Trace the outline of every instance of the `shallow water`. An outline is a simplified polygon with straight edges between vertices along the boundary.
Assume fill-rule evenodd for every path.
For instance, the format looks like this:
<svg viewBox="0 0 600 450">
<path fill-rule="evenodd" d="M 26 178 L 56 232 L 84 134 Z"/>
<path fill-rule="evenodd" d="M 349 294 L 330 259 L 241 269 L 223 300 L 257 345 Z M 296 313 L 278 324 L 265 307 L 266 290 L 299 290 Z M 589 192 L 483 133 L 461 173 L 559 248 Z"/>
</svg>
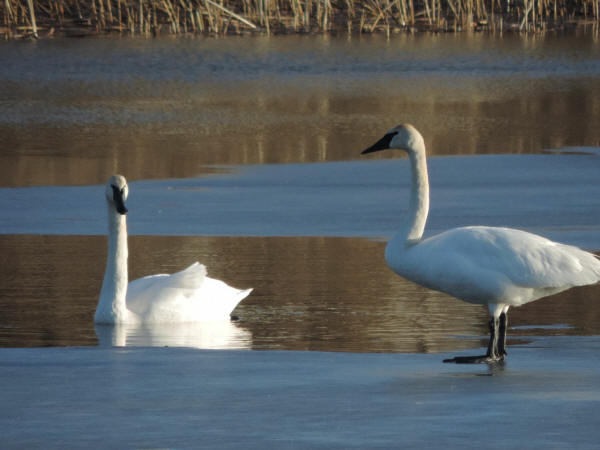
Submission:
<svg viewBox="0 0 600 450">
<path fill-rule="evenodd" d="M 442 35 L 351 38 L 285 36 L 273 38 L 45 40 L 37 43 L 1 43 L 0 96 L 0 183 L 4 186 L 98 184 L 118 170 L 131 180 L 194 176 L 227 170 L 208 165 L 351 160 L 392 124 L 413 121 L 425 135 L 430 155 L 539 152 L 567 145 L 598 145 L 599 136 L 600 51 L 592 36 L 497 37 L 480 35 Z M 382 244 L 359 239 L 295 238 L 284 240 L 267 235 L 390 236 L 403 212 L 386 206 L 396 203 L 396 186 L 378 182 L 389 174 L 370 170 L 376 165 L 365 165 L 265 167 L 205 181 L 194 180 L 147 186 L 146 197 L 132 195 L 131 229 L 134 234 L 259 235 L 257 239 L 135 237 L 130 245 L 143 241 L 160 264 L 151 265 L 143 256 L 131 257 L 132 276 L 177 269 L 198 258 L 219 276 L 223 259 L 232 265 L 222 276 L 229 282 L 258 288 L 241 308 L 247 310 L 240 322 L 224 328 L 241 347 L 410 351 L 444 348 L 440 338 L 429 346 L 416 330 L 434 327 L 436 336 L 485 334 L 483 311 L 417 288 L 393 276 L 382 264 Z M 4 345 L 52 345 L 95 344 L 98 336 L 89 323 L 100 281 L 103 257 L 102 238 L 68 235 L 104 233 L 103 216 L 83 192 L 43 190 L 41 198 L 28 191 L 4 191 L 2 232 L 26 234 L 1 236 L 6 276 L 2 294 Z M 517 226 L 596 250 L 597 206 L 593 173 L 597 157 L 563 159 L 523 160 L 432 160 L 433 204 L 429 233 L 468 223 Z M 160 246 L 164 240 L 196 242 L 197 254 L 185 257 Z M 195 207 L 201 216 L 184 218 L 190 195 L 210 205 Z M 430 301 L 444 318 L 430 321 L 422 308 Z M 176 229 L 164 220 L 163 210 L 181 216 Z M 462 311 L 476 311 L 473 321 L 456 325 L 455 318 L 473 314 Z M 376 298 L 377 308 L 365 309 L 365 298 Z M 319 190 L 329 193 L 328 203 L 312 195 Z M 460 174 L 464 184 L 442 174 Z M 258 316 L 276 329 L 261 327 Z M 66 237 L 26 235 L 60 233 Z M 560 333 L 584 328 L 570 325 Z M 204 246 L 215 249 L 214 260 Z M 86 242 L 94 242 L 93 257 Z M 576 322 L 556 319 L 552 324 Z M 523 166 L 513 178 L 514 166 Z"/>
<path fill-rule="evenodd" d="M 422 288 L 397 276 L 386 267 L 383 258 L 384 243 L 355 238 L 196 237 L 136 236 L 130 238 L 130 275 L 134 278 L 163 271 L 175 271 L 199 259 L 207 265 L 210 275 L 241 288 L 254 287 L 255 291 L 233 312 L 240 320 L 214 325 L 153 327 L 112 330 L 94 326 L 93 317 L 104 269 L 97 261 L 104 261 L 106 238 L 99 236 L 68 236 L 0 235 L 4 261 L 0 270 L 0 276 L 4 281 L 0 289 L 0 347 L 12 347 L 93 345 L 184 346 L 203 348 L 232 348 L 369 352 L 444 352 L 481 346 L 487 341 L 487 310 Z M 600 286 L 576 289 L 511 311 L 509 318 L 516 330 L 509 330 L 511 344 L 521 342 L 529 336 L 562 335 L 587 335 L 600 333 Z"/>
<path fill-rule="evenodd" d="M 241 288 L 256 288 L 235 312 L 240 321 L 175 327 L 94 327 L 92 320 L 103 275 L 106 252 L 105 236 L 106 224 L 102 186 L 0 189 L 0 208 L 12 214 L 0 220 L 2 259 L 0 297 L 0 346 L 55 346 L 90 345 L 169 346 L 370 352 L 442 352 L 485 345 L 487 311 L 417 286 L 393 274 L 383 262 L 384 236 L 391 236 L 403 219 L 407 187 L 393 180 L 408 178 L 406 160 L 241 167 L 232 168 L 229 174 L 193 179 L 134 182 L 130 183 L 129 215 L 131 279 L 154 273 L 175 272 L 198 260 L 206 264 L 210 275 Z M 526 228 L 568 243 L 598 249 L 598 149 L 582 148 L 575 154 L 431 158 L 432 208 L 428 233 L 474 223 Z M 523 342 L 523 337 L 545 335 L 587 335 L 597 333 L 600 323 L 597 299 L 600 287 L 582 288 L 511 311 L 511 343 Z M 206 233 L 214 236 L 171 236 Z"/>
<path fill-rule="evenodd" d="M 212 330 L 215 340 L 187 328 L 172 331 L 130 329 L 107 335 L 91 323 L 103 271 L 104 237 L 74 236 L 106 232 L 100 187 L 2 190 L 0 226 L 4 281 L 0 297 L 2 346 L 87 345 L 110 343 L 189 345 L 205 348 L 257 348 L 427 352 L 476 346 L 484 343 L 486 311 L 415 286 L 393 275 L 382 262 L 383 243 L 335 236 L 387 238 L 398 228 L 406 201 L 406 164 L 382 162 L 261 166 L 247 164 L 358 160 L 360 151 L 397 122 L 412 121 L 425 135 L 430 156 L 499 153 L 537 153 L 567 145 L 578 146 L 584 155 L 431 159 L 432 207 L 428 233 L 473 223 L 523 228 L 597 251 L 598 247 L 597 145 L 600 141 L 600 50 L 591 36 L 510 37 L 442 35 L 436 36 L 340 38 L 285 36 L 275 38 L 47 40 L 35 43 L 0 43 L 0 106 L 0 185 L 7 186 L 102 184 L 113 172 L 122 172 L 131 180 L 172 178 L 166 181 L 132 183 L 130 230 L 132 234 L 216 235 L 212 237 L 132 236 L 131 277 L 177 270 L 197 259 L 208 265 L 210 273 L 240 287 L 252 286 L 257 289 L 239 308 L 240 321 Z M 592 287 L 516 310 L 511 316 L 520 334 L 584 334 L 596 332 Z M 175 180 L 226 171 L 229 175 Z M 256 236 L 252 238 L 224 238 L 217 235 Z"/>
<path fill-rule="evenodd" d="M 412 121 L 425 135 L 430 155 L 464 155 L 431 159 L 432 208 L 428 233 L 474 222 L 523 228 L 598 251 L 600 108 L 600 49 L 591 36 L 504 37 L 456 35 L 352 38 L 303 37 L 152 40 L 134 39 L 54 40 L 0 44 L 0 186 L 45 186 L 41 188 L 0 189 L 0 345 L 0 351 L 0 434 L 5 448 L 196 448 L 200 446 L 227 448 L 598 448 L 600 287 L 577 288 L 509 312 L 509 358 L 505 364 L 464 366 L 441 364 L 449 355 L 478 353 L 486 343 L 486 310 L 419 287 L 394 275 L 383 263 L 384 239 L 398 228 L 406 204 L 406 161 L 358 162 L 359 152 L 397 122 Z M 210 275 L 255 291 L 233 312 L 240 320 L 178 327 L 94 327 L 93 318 L 107 254 L 101 184 L 114 172 L 122 172 L 131 180 L 130 215 L 130 277 L 179 270 L 197 259 L 206 264 Z M 578 146 L 566 155 L 471 156 L 484 153 L 537 153 L 567 145 Z M 246 164 L 332 161 L 336 164 L 252 166 Z"/>
<path fill-rule="evenodd" d="M 533 153 L 566 145 L 598 145 L 600 138 L 600 49 L 592 36 L 498 37 L 482 35 L 449 34 L 429 36 L 398 36 L 391 40 L 376 36 L 348 39 L 344 38 L 296 36 L 214 39 L 53 39 L 32 43 L 0 42 L 0 184 L 4 186 L 87 184 L 102 184 L 114 171 L 126 174 L 130 180 L 190 177 L 207 172 L 206 165 L 305 162 L 358 159 L 360 151 L 386 130 L 402 122 L 412 122 L 424 133 L 430 154 Z"/>
</svg>

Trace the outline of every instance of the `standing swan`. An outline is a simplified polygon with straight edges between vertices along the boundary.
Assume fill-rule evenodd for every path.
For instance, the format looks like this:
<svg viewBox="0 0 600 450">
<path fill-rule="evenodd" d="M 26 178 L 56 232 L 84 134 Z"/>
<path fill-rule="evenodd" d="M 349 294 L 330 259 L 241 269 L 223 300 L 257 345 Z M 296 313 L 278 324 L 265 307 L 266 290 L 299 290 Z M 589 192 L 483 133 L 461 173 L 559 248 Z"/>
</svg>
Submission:
<svg viewBox="0 0 600 450">
<path fill-rule="evenodd" d="M 128 186 L 125 178 L 120 175 L 113 175 L 108 182 L 105 193 L 108 209 L 109 231 L 107 264 L 99 301 L 94 318 L 96 324 L 178 323 L 224 319 L 229 319 L 231 311 L 247 296 L 253 289 L 239 290 L 231 287 L 221 281 L 206 277 L 206 267 L 196 262 L 187 268 L 171 275 L 163 274 L 148 276 L 128 283 L 128 252 L 125 202 L 128 195 Z"/>
<path fill-rule="evenodd" d="M 510 306 L 519 306 L 573 287 L 597 283 L 600 279 L 600 260 L 594 255 L 575 247 L 554 242 L 540 236 L 515 229 L 479 226 L 473 226 L 452 229 L 426 239 L 422 239 L 429 208 L 429 187 L 425 147 L 423 137 L 413 126 L 406 124 L 395 127 L 376 143 L 362 152 L 364 154 L 386 149 L 402 149 L 408 153 L 412 171 L 410 200 L 407 226 L 393 237 L 386 247 L 385 258 L 389 267 L 403 277 L 428 288 L 444 292 L 466 302 L 487 305 L 491 316 L 490 325 L 490 338 L 486 355 L 456 357 L 443 362 L 468 363 L 503 361 L 506 354 L 507 311 Z"/>
</svg>

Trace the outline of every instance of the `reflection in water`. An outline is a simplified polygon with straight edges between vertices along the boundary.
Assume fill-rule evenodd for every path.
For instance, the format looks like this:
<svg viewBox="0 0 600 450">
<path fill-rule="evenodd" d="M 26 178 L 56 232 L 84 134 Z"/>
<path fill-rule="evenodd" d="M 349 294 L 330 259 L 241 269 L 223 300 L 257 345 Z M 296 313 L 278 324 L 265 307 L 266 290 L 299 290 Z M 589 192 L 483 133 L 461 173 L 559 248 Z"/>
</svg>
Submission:
<svg viewBox="0 0 600 450">
<path fill-rule="evenodd" d="M 238 349 L 249 348 L 251 341 L 251 333 L 228 320 L 197 323 L 160 324 L 130 325 L 95 325 L 95 330 L 100 346 L 125 346 L 148 347 L 164 346 L 173 347 L 189 347 L 203 349 Z"/>
<path fill-rule="evenodd" d="M 342 38 L 287 36 L 246 39 L 111 40 L 50 40 L 28 47 L 13 42 L 0 46 L 0 60 L 9 62 L 0 73 L 0 175 L 2 186 L 60 184 L 102 184 L 114 172 L 126 173 L 130 180 L 198 176 L 211 164 L 245 164 L 324 161 L 358 159 L 360 150 L 372 140 L 372 131 L 412 121 L 425 136 L 430 154 L 523 153 L 570 145 L 597 145 L 600 139 L 600 69 L 599 48 L 588 36 L 547 36 L 538 39 L 461 34 L 398 37 L 390 41 L 376 37 L 347 40 Z"/>
<path fill-rule="evenodd" d="M 378 352 L 441 352 L 484 346 L 487 341 L 486 310 L 425 289 L 398 277 L 386 267 L 383 257 L 384 242 L 348 238 L 206 237 L 134 236 L 130 238 L 130 276 L 136 278 L 150 273 L 173 272 L 198 259 L 208 266 L 209 275 L 230 281 L 234 285 L 252 285 L 256 289 L 233 313 L 241 318 L 238 322 L 218 325 L 207 342 L 207 329 L 172 328 L 116 330 L 105 339 L 103 331 L 95 332 L 93 318 L 104 270 L 106 238 L 101 236 L 70 236 L 0 235 L 3 263 L 0 267 L 0 346 L 94 345 L 115 342 L 130 345 L 177 345 L 238 347 L 260 349 Z M 575 289 L 513 310 L 510 326 L 543 326 L 539 328 L 520 328 L 510 333 L 509 346 L 522 336 L 600 334 L 600 285 Z M 560 327 L 542 327 L 555 324 L 565 324 Z"/>
</svg>

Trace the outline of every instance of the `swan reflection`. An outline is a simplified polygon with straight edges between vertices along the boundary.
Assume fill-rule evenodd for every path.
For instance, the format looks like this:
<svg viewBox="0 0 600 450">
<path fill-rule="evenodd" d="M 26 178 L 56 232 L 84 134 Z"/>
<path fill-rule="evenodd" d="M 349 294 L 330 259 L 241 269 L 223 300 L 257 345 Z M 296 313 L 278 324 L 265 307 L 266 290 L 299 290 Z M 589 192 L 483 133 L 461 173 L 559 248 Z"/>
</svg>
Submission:
<svg viewBox="0 0 600 450">
<path fill-rule="evenodd" d="M 213 321 L 189 323 L 167 324 L 148 324 L 138 325 L 132 324 L 110 325 L 95 325 L 95 330 L 101 347 L 123 346 L 152 347 L 164 346 L 183 347 L 190 347 L 202 349 L 249 349 L 252 341 L 252 334 L 234 322 L 227 320 L 220 321 Z"/>
</svg>

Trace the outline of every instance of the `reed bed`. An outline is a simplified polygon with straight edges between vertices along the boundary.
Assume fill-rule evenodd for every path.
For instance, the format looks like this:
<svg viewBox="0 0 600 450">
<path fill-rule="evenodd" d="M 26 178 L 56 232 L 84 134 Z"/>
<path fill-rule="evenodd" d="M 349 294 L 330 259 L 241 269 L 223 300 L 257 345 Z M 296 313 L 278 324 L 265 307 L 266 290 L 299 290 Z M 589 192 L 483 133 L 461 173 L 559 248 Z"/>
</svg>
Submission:
<svg viewBox="0 0 600 450">
<path fill-rule="evenodd" d="M 565 28 L 580 24 L 590 24 L 597 30 L 600 23 L 600 0 L 0 0 L 0 36 L 7 38 L 39 37 L 59 33 L 71 36 L 84 36 L 105 33 L 115 33 L 148 36 L 163 34 L 232 34 L 259 33 L 263 34 L 344 32 L 351 33 L 368 33 L 381 32 L 390 33 L 424 31 L 494 31 L 540 32 Z"/>
</svg>

